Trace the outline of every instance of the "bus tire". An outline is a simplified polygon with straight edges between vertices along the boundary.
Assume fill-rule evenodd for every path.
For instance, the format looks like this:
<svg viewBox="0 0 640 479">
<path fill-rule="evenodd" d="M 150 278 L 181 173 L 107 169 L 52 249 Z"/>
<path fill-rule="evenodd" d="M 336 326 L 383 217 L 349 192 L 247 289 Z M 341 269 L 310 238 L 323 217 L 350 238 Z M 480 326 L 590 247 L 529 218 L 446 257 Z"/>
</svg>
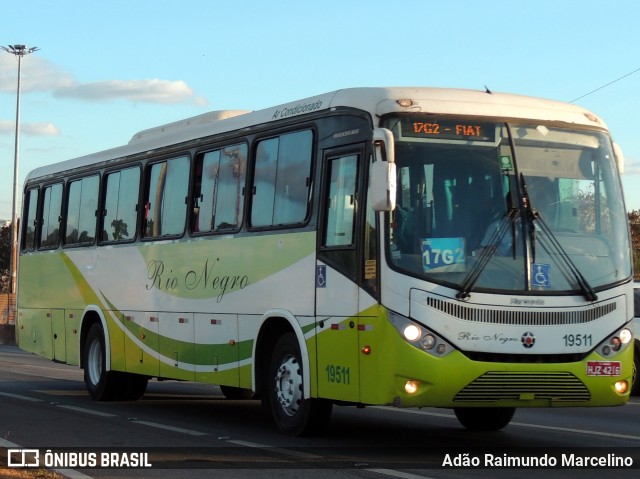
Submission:
<svg viewBox="0 0 640 479">
<path fill-rule="evenodd" d="M 128 373 L 113 373 L 121 377 L 121 390 L 116 393 L 116 399 L 124 401 L 137 401 L 145 394 L 149 378 L 143 375 Z"/>
<path fill-rule="evenodd" d="M 319 433 L 326 427 L 331 413 L 332 403 L 326 400 L 315 398 L 304 398 L 303 377 L 304 372 L 302 368 L 301 354 L 295 333 L 287 333 L 280 337 L 275 346 L 269 368 L 268 389 L 265 400 L 269 402 L 269 409 L 278 428 L 284 433 L 295 436 L 310 435 Z"/>
<path fill-rule="evenodd" d="M 118 394 L 122 388 L 122 379 L 121 375 L 113 371 L 106 371 L 106 355 L 105 342 L 103 330 L 100 324 L 94 323 L 90 327 L 85 340 L 84 351 L 84 380 L 86 388 L 91 398 L 97 401 L 110 401 L 116 399 Z"/>
<path fill-rule="evenodd" d="M 640 382 L 638 378 L 638 373 L 640 370 L 640 348 L 637 348 L 634 352 L 633 366 L 632 381 L 630 395 L 635 396 L 640 395 Z"/>
<path fill-rule="evenodd" d="M 501 429 L 508 425 L 512 418 L 515 412 L 515 408 L 502 407 L 498 408 L 483 408 L 471 407 L 469 408 L 454 408 L 455 415 L 460 423 L 467 429 L 475 431 L 496 431 Z"/>
<path fill-rule="evenodd" d="M 235 400 L 248 400 L 253 398 L 255 394 L 251 389 L 248 389 L 230 386 L 220 385 L 220 389 L 222 393 L 226 399 Z"/>
</svg>

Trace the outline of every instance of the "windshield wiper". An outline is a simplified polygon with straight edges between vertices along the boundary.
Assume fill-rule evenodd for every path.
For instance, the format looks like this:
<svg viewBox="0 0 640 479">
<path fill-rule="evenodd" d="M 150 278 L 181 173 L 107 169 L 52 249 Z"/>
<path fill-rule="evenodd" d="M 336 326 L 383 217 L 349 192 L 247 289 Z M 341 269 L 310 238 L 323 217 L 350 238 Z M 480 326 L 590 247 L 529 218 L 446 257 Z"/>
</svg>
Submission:
<svg viewBox="0 0 640 479">
<path fill-rule="evenodd" d="M 541 216 L 539 212 L 534 211 L 532 215 L 533 219 L 540 226 L 540 230 L 547 236 L 549 242 L 541 240 L 541 241 L 549 252 L 557 255 L 562 261 L 567 269 L 573 276 L 581 289 L 583 294 L 588 301 L 596 301 L 598 298 L 596 293 L 562 246 L 552 231 L 548 226 Z"/>
<path fill-rule="evenodd" d="M 512 238 L 515 238 L 515 220 L 519 213 L 517 209 L 511 208 L 500 220 L 497 224 L 488 242 L 487 246 L 483 248 L 481 253 L 476 262 L 464 279 L 456 296 L 457 299 L 463 300 L 469 297 L 469 294 L 483 271 L 490 260 L 494 255 L 508 231 L 511 230 L 512 234 Z M 515 247 L 515 241 L 512 241 L 514 249 Z"/>
<path fill-rule="evenodd" d="M 596 293 L 570 257 L 553 232 L 546 223 L 539 212 L 532 207 L 528 193 L 524 175 L 521 174 L 521 183 L 523 188 L 524 202 L 532 250 L 533 260 L 535 263 L 535 232 L 534 221 L 540 226 L 540 230 L 545 234 L 548 239 L 548 245 L 546 241 L 541 241 L 548 252 L 557 255 L 562 261 L 565 267 L 573 276 L 588 301 L 596 301 L 597 297 Z"/>
</svg>

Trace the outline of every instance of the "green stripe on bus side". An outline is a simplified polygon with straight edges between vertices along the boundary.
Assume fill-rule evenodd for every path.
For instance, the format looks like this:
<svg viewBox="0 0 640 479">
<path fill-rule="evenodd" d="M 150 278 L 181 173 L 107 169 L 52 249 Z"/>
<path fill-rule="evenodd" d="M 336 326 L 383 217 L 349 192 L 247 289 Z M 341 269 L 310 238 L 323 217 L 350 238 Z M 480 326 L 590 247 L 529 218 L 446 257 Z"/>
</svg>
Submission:
<svg viewBox="0 0 640 479">
<path fill-rule="evenodd" d="M 146 346 L 159 345 L 151 348 L 167 358 L 173 358 L 175 353 L 179 353 L 182 362 L 198 365 L 212 365 L 212 358 L 216 357 L 220 366 L 251 358 L 253 344 L 253 340 L 247 340 L 238 342 L 233 345 L 227 343 L 213 344 L 200 344 L 188 342 L 161 335 L 134 322 L 124 319 L 124 315 L 109 299 L 105 297 L 108 307 L 118 321 L 125 328 L 136 338 L 144 334 Z"/>
<path fill-rule="evenodd" d="M 66 266 L 72 277 L 76 288 L 80 294 L 85 304 L 95 304 L 101 306 L 100 300 L 98 296 L 86 281 L 83 275 L 73 262 L 71 260 L 66 253 L 60 253 L 60 258 Z"/>
<path fill-rule="evenodd" d="M 19 300 L 21 308 L 70 309 L 84 309 L 85 304 L 99 304 L 99 298 L 84 279 L 82 274 L 65 253 L 50 254 L 25 255 L 21 257 L 20 276 L 20 289 Z"/>
<path fill-rule="evenodd" d="M 165 272 L 191 281 L 180 291 L 173 291 L 163 287 L 159 278 L 149 278 L 149 270 L 141 272 L 151 284 L 167 294 L 193 299 L 214 298 L 222 293 L 227 294 L 269 277 L 313 254 L 315 247 L 315 232 L 301 232 L 296 234 L 270 235 L 231 239 L 223 238 L 209 240 L 151 244 L 135 246 L 148 264 L 162 264 Z M 172 359 L 177 351 L 182 361 L 189 360 L 196 365 L 209 365 L 216 358 L 217 364 L 222 365 L 251 359 L 254 339 L 239 341 L 234 344 L 198 344 L 170 338 L 130 321 L 125 320 L 122 311 L 111 302 L 102 291 L 95 291 L 84 276 L 82 269 L 76 265 L 65 251 L 52 252 L 23 256 L 21 273 L 25 283 L 20 295 L 23 307 L 83 310 L 86 305 L 94 304 L 105 312 L 110 311 L 114 314 L 105 314 L 107 321 L 115 321 L 130 333 L 127 342 L 144 335 L 144 345 L 157 345 L 151 349 Z M 314 323 L 304 327 L 305 333 L 313 331 Z M 45 296 L 37 291 L 49 291 Z"/>
<path fill-rule="evenodd" d="M 318 327 L 318 323 L 316 322 L 312 322 L 312 323 L 306 326 L 301 327 L 303 335 L 305 335 L 310 332 L 314 330 Z"/>
</svg>

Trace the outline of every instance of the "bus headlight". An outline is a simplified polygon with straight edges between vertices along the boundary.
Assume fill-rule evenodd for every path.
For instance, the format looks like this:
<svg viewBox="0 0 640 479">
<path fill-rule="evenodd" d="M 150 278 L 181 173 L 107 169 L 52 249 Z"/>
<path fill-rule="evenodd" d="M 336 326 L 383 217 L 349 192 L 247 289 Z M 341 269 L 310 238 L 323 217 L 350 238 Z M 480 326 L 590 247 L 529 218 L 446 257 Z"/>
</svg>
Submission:
<svg viewBox="0 0 640 479">
<path fill-rule="evenodd" d="M 404 336 L 407 341 L 411 342 L 415 341 L 421 337 L 421 331 L 419 327 L 413 324 L 409 324 L 404 328 L 403 333 Z"/>
<path fill-rule="evenodd" d="M 448 342 L 433 332 L 409 319 L 401 315 L 391 311 L 387 311 L 388 318 L 400 333 L 404 340 L 415 347 L 434 356 L 441 357 L 446 355 L 454 349 Z"/>
<path fill-rule="evenodd" d="M 406 393 L 411 395 L 416 393 L 417 392 L 419 387 L 419 383 L 417 381 L 413 380 L 408 380 L 405 384 L 404 388 Z"/>
<path fill-rule="evenodd" d="M 633 338 L 633 334 L 630 329 L 626 328 L 621 331 L 619 336 L 623 344 L 626 344 L 630 342 Z"/>
<path fill-rule="evenodd" d="M 627 381 L 625 380 L 620 380 L 622 381 L 617 381 L 614 385 L 614 387 L 617 393 L 621 394 L 625 394 L 628 390 L 629 385 Z"/>
<path fill-rule="evenodd" d="M 610 336 L 601 343 L 598 348 L 602 356 L 607 357 L 612 357 L 625 349 L 632 342 L 633 334 L 629 328 L 623 328 Z"/>
<path fill-rule="evenodd" d="M 431 334 L 427 334 L 422 338 L 420 343 L 422 348 L 425 350 L 429 350 L 433 348 L 436 344 L 436 340 L 434 336 Z"/>
<path fill-rule="evenodd" d="M 612 351 L 619 351 L 622 346 L 622 340 L 618 337 L 613 337 L 610 342 Z"/>
</svg>

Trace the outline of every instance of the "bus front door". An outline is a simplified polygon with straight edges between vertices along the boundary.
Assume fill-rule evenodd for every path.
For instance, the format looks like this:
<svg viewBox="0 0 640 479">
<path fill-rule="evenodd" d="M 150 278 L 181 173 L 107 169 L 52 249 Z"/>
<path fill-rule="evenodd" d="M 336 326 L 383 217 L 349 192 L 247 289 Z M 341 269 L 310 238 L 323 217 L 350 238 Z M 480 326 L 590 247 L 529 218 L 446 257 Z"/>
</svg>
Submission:
<svg viewBox="0 0 640 479">
<path fill-rule="evenodd" d="M 354 402 L 360 401 L 358 336 L 359 290 L 356 280 L 356 240 L 358 177 L 364 146 L 333 149 L 324 153 L 324 179 L 318 254 L 316 265 L 316 312 L 318 397 Z"/>
</svg>

